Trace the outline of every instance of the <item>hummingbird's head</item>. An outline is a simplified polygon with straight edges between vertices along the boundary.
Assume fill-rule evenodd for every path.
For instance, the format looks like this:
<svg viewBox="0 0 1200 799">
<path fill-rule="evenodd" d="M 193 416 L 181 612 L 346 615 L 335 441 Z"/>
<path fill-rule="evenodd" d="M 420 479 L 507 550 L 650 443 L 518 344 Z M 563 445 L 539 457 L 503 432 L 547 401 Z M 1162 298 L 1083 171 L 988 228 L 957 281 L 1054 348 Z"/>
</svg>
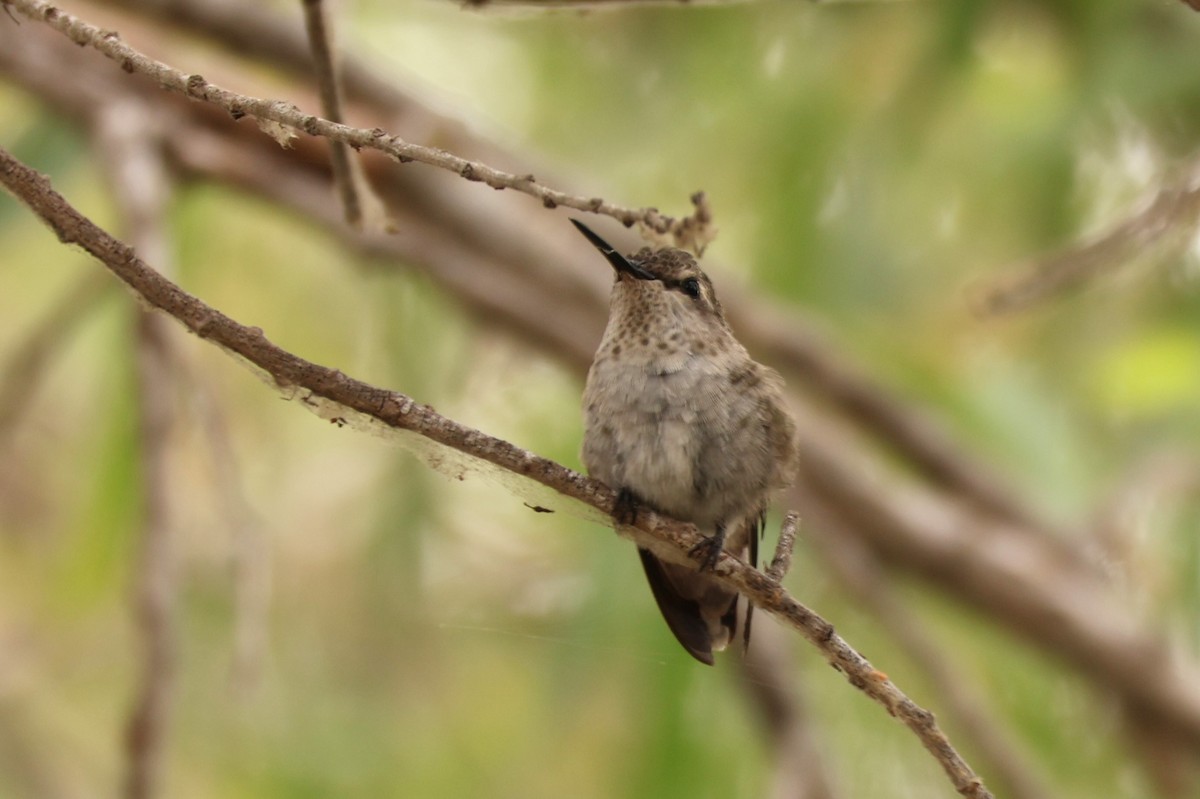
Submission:
<svg viewBox="0 0 1200 799">
<path fill-rule="evenodd" d="M 645 247 L 628 257 L 622 255 L 582 223 L 572 218 L 572 223 L 605 257 L 615 270 L 617 285 L 614 291 L 614 300 L 619 295 L 626 295 L 633 301 L 643 305 L 673 311 L 684 316 L 707 315 L 723 322 L 723 313 L 710 279 L 700 268 L 692 255 L 682 250 L 671 248 L 655 250 Z"/>
</svg>

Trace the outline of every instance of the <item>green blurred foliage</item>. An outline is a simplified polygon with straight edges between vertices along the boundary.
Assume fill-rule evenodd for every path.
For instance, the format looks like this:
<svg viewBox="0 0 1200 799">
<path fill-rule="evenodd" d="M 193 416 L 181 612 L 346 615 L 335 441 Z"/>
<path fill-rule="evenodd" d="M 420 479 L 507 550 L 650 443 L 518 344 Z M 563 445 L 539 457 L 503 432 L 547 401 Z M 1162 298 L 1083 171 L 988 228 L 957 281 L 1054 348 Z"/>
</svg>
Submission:
<svg viewBox="0 0 1200 799">
<path fill-rule="evenodd" d="M 1195 253 L 1145 262 L 1082 293 L 1007 320 L 976 319 L 967 294 L 1013 261 L 1054 248 L 1114 218 L 1195 150 L 1200 131 L 1199 14 L 1166 0 L 824 3 L 772 2 L 568 12 L 470 13 L 449 2 L 362 2 L 337 8 L 342 36 L 359 55 L 615 201 L 682 212 L 689 192 L 706 189 L 722 233 L 709 252 L 728 267 L 716 281 L 751 283 L 820 326 L 880 380 L 933 415 L 1055 518 L 1081 524 L 1143 458 L 1166 449 L 1196 451 L 1200 342 Z M 771 758 L 728 664 L 701 670 L 676 647 L 654 609 L 629 545 L 573 519 L 531 513 L 496 486 L 449 481 L 370 437 L 321 424 L 217 353 L 189 341 L 199 372 L 227 417 L 244 491 L 270 553 L 271 601 L 258 680 L 234 685 L 234 552 L 202 433 L 181 431 L 175 497 L 181 556 L 180 665 L 167 794 L 178 797 L 457 796 L 762 796 Z M 120 782 L 123 721 L 138 674 L 136 629 L 128 611 L 142 500 L 130 340 L 134 309 L 123 292 L 111 292 L 56 355 L 0 476 L 0 796 L 110 794 Z M 410 394 L 455 418 L 577 466 L 580 385 L 556 364 L 479 326 L 426 281 L 396 265 L 359 263 L 295 218 L 220 187 L 185 186 L 170 211 L 179 280 L 191 291 L 303 356 Z M 912 585 L 904 591 L 1054 780 L 1059 796 L 1150 796 L 1112 713 L 1071 671 L 947 599 Z M 804 686 L 828 761 L 845 796 L 950 796 L 950 788 L 915 740 L 797 642 Z M 63 289 L 97 266 L 59 245 L 17 204 L 0 200 L 6 268 L 0 271 L 0 357 L 6 356 Z M 1194 648 L 1197 641 L 1199 504 L 1186 495 L 1139 527 L 1135 590 Z M 20 92 L 0 85 L 0 143 L 55 178 L 56 187 L 102 225 L 116 222 L 85 138 Z M 847 600 L 802 543 L 790 585 L 918 700 L 936 705 L 938 692 L 876 623 Z M 505 192 L 494 203 L 529 202 Z"/>
</svg>

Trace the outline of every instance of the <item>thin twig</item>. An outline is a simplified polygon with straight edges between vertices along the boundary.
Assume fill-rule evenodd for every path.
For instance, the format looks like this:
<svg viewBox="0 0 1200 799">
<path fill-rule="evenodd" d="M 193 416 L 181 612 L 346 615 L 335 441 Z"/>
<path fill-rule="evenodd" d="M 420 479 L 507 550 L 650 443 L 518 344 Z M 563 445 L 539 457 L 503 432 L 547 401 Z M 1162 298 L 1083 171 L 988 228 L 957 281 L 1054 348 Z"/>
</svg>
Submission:
<svg viewBox="0 0 1200 799">
<path fill-rule="evenodd" d="M 1180 177 L 1171 185 L 1162 188 L 1130 216 L 1058 252 L 1038 257 L 1006 270 L 1007 275 L 983 292 L 977 303 L 981 312 L 996 315 L 1024 310 L 1036 303 L 1062 294 L 1123 265 L 1133 258 L 1142 257 L 1147 249 L 1174 236 L 1181 242 L 1189 230 L 1194 229 L 1200 212 L 1200 159 L 1195 159 L 1180 171 Z"/>
<path fill-rule="evenodd" d="M 847 535 L 841 520 L 813 496 L 809 496 L 804 506 L 815 517 L 810 537 L 842 583 L 895 640 L 903 652 L 929 676 L 929 682 L 940 692 L 950 717 L 955 720 L 997 777 L 1006 795 L 1016 799 L 1045 799 L 1053 795 L 1028 754 L 988 708 L 984 699 L 952 665 L 948 653 L 933 640 L 893 587 L 879 560 L 852 536 Z"/>
<path fill-rule="evenodd" d="M 770 795 L 774 799 L 834 799 L 836 792 L 822 760 L 817 741 L 795 675 L 798 671 L 778 625 L 768 624 L 757 629 L 753 648 L 748 647 L 740 663 L 743 687 L 761 713 L 766 731 L 773 746 L 775 762 Z M 782 522 L 774 556 L 764 574 L 779 584 L 790 570 L 800 516 L 794 510 L 786 513 Z"/>
<path fill-rule="evenodd" d="M 765 570 L 766 575 L 777 582 L 781 582 L 786 573 L 790 570 L 799 517 L 797 511 L 789 511 L 782 522 L 774 556 L 770 564 Z M 744 647 L 748 652 L 751 639 L 751 626 L 754 607 L 750 606 L 746 610 L 743 632 Z"/>
<path fill-rule="evenodd" d="M 765 573 L 776 582 L 781 582 L 791 568 L 794 549 L 799 523 L 799 515 L 797 511 L 791 510 L 786 513 L 781 526 L 775 554 Z"/>
<path fill-rule="evenodd" d="M 275 4 L 231 2 L 213 2 L 209 0 L 105 0 L 105 6 L 120 8 L 159 23 L 157 28 L 170 27 L 191 37 L 202 36 L 214 47 L 265 63 L 306 83 L 310 80 L 312 65 L 311 47 L 302 26 L 294 25 L 295 20 L 278 9 Z M 465 145 L 473 145 L 471 152 L 489 152 L 487 159 L 494 160 L 495 148 L 470 135 L 457 120 L 433 113 L 407 94 L 392 77 L 384 77 L 352 52 L 343 50 L 338 61 L 340 81 L 347 101 L 387 107 L 395 118 L 405 117 L 408 109 L 414 107 L 420 117 L 419 129 L 430 131 L 430 138 L 442 142 L 453 141 L 455 149 L 465 149 Z"/>
<path fill-rule="evenodd" d="M 262 371 L 280 390 L 322 416 L 394 434 L 413 433 L 476 461 L 519 475 L 611 517 L 617 496 L 602 484 L 530 452 L 457 423 L 402 394 L 381 389 L 303 359 L 272 344 L 260 329 L 244 326 L 192 296 L 144 263 L 129 246 L 115 239 L 69 205 L 50 185 L 47 179 L 0 149 L 0 182 L 49 225 L 63 243 L 80 245 L 135 291 L 145 303 L 172 316 L 192 332 Z M 837 634 L 831 624 L 789 595 L 778 583 L 725 552 L 712 572 L 716 579 L 798 630 L 849 681 L 909 727 L 937 760 L 961 795 L 978 799 L 993 796 L 945 737 L 931 713 L 921 708 Z M 702 539 L 695 527 L 645 512 L 636 528 L 619 529 L 662 557 L 678 562 L 689 562 L 687 553 Z"/>
<path fill-rule="evenodd" d="M 944 498 L 910 483 L 888 478 L 870 454 L 854 448 L 853 440 L 821 416 L 793 405 L 803 446 L 799 448 L 800 473 L 791 500 L 805 508 L 808 495 L 817 497 L 843 520 L 846 527 L 891 565 L 949 585 L 960 599 L 986 611 L 1014 631 L 1063 656 L 1083 672 L 1109 686 L 1120 686 L 1118 693 L 1132 705 L 1160 718 L 1196 751 L 1200 751 L 1200 673 L 1194 660 L 1165 656 L 1173 645 L 1093 570 L 1080 570 L 1069 561 L 1052 558 L 1026 535 L 972 510 L 966 503 Z"/>
<path fill-rule="evenodd" d="M 671 235 L 684 246 L 689 242 L 708 243 L 713 229 L 706 219 L 708 213 L 700 194 L 695 215 L 678 219 L 662 214 L 655 208 L 630 209 L 609 203 L 599 197 L 587 198 L 570 195 L 539 183 L 532 174 L 516 175 L 437 149 L 408 142 L 379 128 L 369 129 L 357 128 L 305 113 L 293 104 L 238 94 L 211 83 L 198 74 L 188 75 L 144 54 L 123 42 L 115 31 L 103 30 L 42 0 L 7 0 L 13 7 L 31 19 L 43 21 L 79 45 L 92 47 L 117 63 L 127 72 L 143 74 L 155 80 L 162 88 L 221 107 L 236 119 L 248 116 L 275 125 L 267 131 L 285 143 L 298 131 L 344 143 L 355 149 L 373 149 L 387 154 L 402 163 L 418 162 L 451 171 L 470 181 L 481 182 L 497 190 L 512 189 L 539 199 L 548 208 L 563 206 L 612 217 L 627 226 L 640 225 L 655 233 Z"/>
<path fill-rule="evenodd" d="M 306 28 L 310 43 L 323 111 L 326 118 L 335 123 L 343 122 L 338 74 L 334 62 L 324 7 L 322 0 L 302 0 Z M 347 223 L 357 228 L 362 222 L 362 211 L 357 190 L 356 177 L 351 161 L 350 148 L 345 142 L 331 140 L 331 167 Z"/>
</svg>

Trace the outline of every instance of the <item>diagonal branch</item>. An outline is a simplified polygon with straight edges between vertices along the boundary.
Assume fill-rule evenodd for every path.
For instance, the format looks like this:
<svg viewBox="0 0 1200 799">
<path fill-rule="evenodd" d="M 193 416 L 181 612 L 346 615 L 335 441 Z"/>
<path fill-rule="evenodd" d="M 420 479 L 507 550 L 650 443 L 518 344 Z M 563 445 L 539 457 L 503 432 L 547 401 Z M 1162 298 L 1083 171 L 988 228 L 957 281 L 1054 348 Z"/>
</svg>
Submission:
<svg viewBox="0 0 1200 799">
<path fill-rule="evenodd" d="M 378 388 L 299 357 L 272 344 L 260 329 L 244 326 L 176 286 L 143 262 L 129 246 L 115 239 L 69 205 L 51 186 L 47 179 L 0 149 L 0 183 L 51 227 L 63 243 L 80 245 L 128 285 L 146 305 L 164 312 L 198 335 L 256 369 L 288 398 L 296 398 L 320 416 L 336 423 L 368 428 L 401 442 L 417 436 L 441 446 L 427 458 L 459 470 L 466 464 L 487 463 L 511 479 L 523 478 L 559 494 L 558 505 L 570 499 L 594 520 L 611 515 L 616 495 L 602 484 L 502 440 L 461 425 L 402 394 Z M 790 596 L 775 580 L 727 554 L 722 555 L 713 573 L 718 580 L 746 596 L 752 603 L 797 629 L 849 681 L 909 727 L 936 758 L 960 794 L 977 799 L 993 796 L 937 726 L 933 714 L 917 705 L 833 630 L 834 626 Z M 694 526 L 646 513 L 637 527 L 622 527 L 618 531 L 674 562 L 687 562 L 687 554 L 701 539 Z"/>
<path fill-rule="evenodd" d="M 1024 310 L 1038 302 L 1060 295 L 1142 256 L 1148 249 L 1165 242 L 1182 241 L 1185 234 L 1194 229 L 1200 216 L 1200 158 L 1196 158 L 1181 171 L 1181 177 L 1155 194 L 1136 212 L 1093 236 L 1084 239 L 1060 251 L 1038 257 L 1009 270 L 1011 274 L 999 279 L 983 293 L 977 302 L 983 313 L 996 315 Z"/>
<path fill-rule="evenodd" d="M 808 537 L 852 597 L 866 608 L 898 645 L 899 650 L 928 675 L 930 683 L 938 688 L 948 717 L 957 723 L 1007 795 L 1015 799 L 1044 799 L 1052 794 L 1019 742 L 990 711 L 985 701 L 924 628 L 919 617 L 906 606 L 878 558 L 844 529 L 844 522 L 815 496 L 809 496 L 805 504 L 810 522 Z"/>
<path fill-rule="evenodd" d="M 186 74 L 125 44 L 117 32 L 101 29 L 42 0 L 4 0 L 9 5 L 34 20 L 43 21 L 79 45 L 92 47 L 119 64 L 124 71 L 146 75 L 167 90 L 219 106 L 236 119 L 251 115 L 285 143 L 298 131 L 340 142 L 353 148 L 378 150 L 403 163 L 418 162 L 455 172 L 466 180 L 483 183 L 497 190 L 512 189 L 539 199 L 548 208 L 563 206 L 612 217 L 629 227 L 636 224 L 655 233 L 671 235 L 679 244 L 701 249 L 713 237 L 709 211 L 701 192 L 691 197 L 697 211 L 691 216 L 677 219 L 660 213 L 656 208 L 631 209 L 612 204 L 598 197 L 587 198 L 570 195 L 539 183 L 532 174 L 514 174 L 434 148 L 409 142 L 380 128 L 360 129 L 303 112 L 293 104 L 239 94 L 210 83 L 201 74 Z"/>
</svg>

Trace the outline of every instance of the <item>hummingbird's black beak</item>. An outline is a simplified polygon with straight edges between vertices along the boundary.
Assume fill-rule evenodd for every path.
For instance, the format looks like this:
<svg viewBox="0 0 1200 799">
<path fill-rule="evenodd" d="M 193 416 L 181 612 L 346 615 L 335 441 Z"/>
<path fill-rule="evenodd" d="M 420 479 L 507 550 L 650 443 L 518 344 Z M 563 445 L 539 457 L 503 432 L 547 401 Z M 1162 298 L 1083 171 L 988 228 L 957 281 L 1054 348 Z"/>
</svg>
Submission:
<svg viewBox="0 0 1200 799">
<path fill-rule="evenodd" d="M 625 273 L 642 280 L 657 280 L 658 278 L 654 275 L 635 263 L 628 260 L 604 240 L 581 222 L 572 217 L 571 221 L 587 240 L 600 251 L 614 268 L 620 273 Z"/>
</svg>

